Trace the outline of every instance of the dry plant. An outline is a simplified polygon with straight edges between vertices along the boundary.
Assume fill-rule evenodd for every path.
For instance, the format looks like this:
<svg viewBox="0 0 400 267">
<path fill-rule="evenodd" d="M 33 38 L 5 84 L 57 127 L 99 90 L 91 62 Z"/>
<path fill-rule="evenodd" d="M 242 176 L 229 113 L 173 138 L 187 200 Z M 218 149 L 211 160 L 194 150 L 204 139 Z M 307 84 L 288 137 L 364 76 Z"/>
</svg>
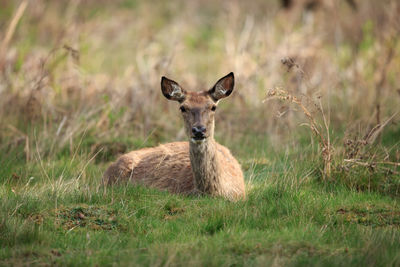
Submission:
<svg viewBox="0 0 400 267">
<path fill-rule="evenodd" d="M 381 124 L 378 124 L 371 128 L 364 136 L 360 137 L 355 136 L 351 138 L 347 138 L 344 143 L 344 149 L 345 147 L 343 163 L 341 168 L 347 171 L 356 166 L 366 167 L 369 171 L 374 172 L 381 172 L 385 174 L 392 175 L 392 174 L 396 175 L 400 174 L 397 170 L 398 167 L 400 167 L 400 162 L 395 162 L 387 160 L 390 158 L 386 150 L 383 156 L 374 149 L 375 147 L 373 146 L 385 127 L 389 124 L 397 114 L 397 112 Z"/>
<path fill-rule="evenodd" d="M 375 173 L 393 174 L 398 175 L 397 168 L 400 164 L 397 162 L 388 161 L 389 156 L 387 152 L 381 161 L 377 159 L 382 157 L 376 152 L 376 147 L 372 146 L 384 129 L 395 116 L 397 112 L 384 122 L 379 124 L 380 109 L 378 104 L 376 113 L 378 124 L 370 129 L 362 138 L 348 138 L 345 143 L 344 151 L 343 155 L 336 155 L 343 160 L 335 161 L 337 169 L 349 172 L 354 165 L 367 167 L 371 171 Z M 333 179 L 332 170 L 334 151 L 331 140 L 329 123 L 325 115 L 320 96 L 318 99 L 318 105 L 308 96 L 302 95 L 302 100 L 289 91 L 279 87 L 273 89 L 268 91 L 267 98 L 262 102 L 275 98 L 294 104 L 301 110 L 308 120 L 307 126 L 309 127 L 314 137 L 317 138 L 324 167 L 322 172 L 324 180 Z M 311 87 L 310 77 L 296 61 L 296 60 L 290 57 L 285 57 L 280 61 L 286 68 L 286 72 L 295 72 L 299 77 L 300 83 L 304 83 L 307 88 Z M 391 58 L 385 61 L 380 72 L 379 89 L 383 84 L 382 80 L 386 75 L 387 69 Z M 318 123 L 317 114 L 322 118 L 322 123 Z M 391 49 L 389 53 L 392 57 L 394 52 Z M 368 152 L 373 148 L 375 149 L 374 153 Z M 313 112 L 317 106 L 316 112 Z M 385 166 L 391 166 L 392 168 Z"/>
<path fill-rule="evenodd" d="M 321 157 L 323 161 L 324 167 L 322 172 L 324 180 L 330 179 L 331 177 L 332 164 L 333 148 L 330 139 L 329 126 L 322 107 L 321 101 L 319 101 L 320 108 L 318 109 L 322 116 L 323 120 L 323 126 L 319 123 L 317 121 L 315 117 L 308 107 L 307 108 L 299 98 L 291 94 L 287 91 L 281 88 L 274 88 L 267 93 L 267 98 L 262 102 L 275 98 L 292 103 L 298 106 L 307 118 L 309 122 L 307 125 L 310 129 L 314 136 L 318 139 L 318 143 L 321 150 Z"/>
</svg>

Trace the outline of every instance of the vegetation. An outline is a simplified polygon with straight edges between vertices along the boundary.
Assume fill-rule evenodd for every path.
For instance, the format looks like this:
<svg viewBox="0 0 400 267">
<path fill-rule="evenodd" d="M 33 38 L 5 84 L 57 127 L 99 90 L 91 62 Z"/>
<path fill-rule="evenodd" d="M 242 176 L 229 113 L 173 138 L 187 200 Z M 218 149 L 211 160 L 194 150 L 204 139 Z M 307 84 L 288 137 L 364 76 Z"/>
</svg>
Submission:
<svg viewBox="0 0 400 267">
<path fill-rule="evenodd" d="M 0 157 L 0 265 L 75 265 L 261 265 L 400 266 L 400 128 L 399 124 L 400 88 L 400 30 L 398 1 L 321 1 L 310 11 L 299 3 L 288 11 L 280 6 L 280 1 L 140 1 L 136 0 L 98 1 L 19 1 L 3 0 L 0 4 Z M 235 72 L 236 90 L 227 100 L 221 103 L 216 115 L 216 139 L 231 149 L 240 162 L 245 173 L 247 197 L 245 201 L 233 202 L 211 197 L 185 197 L 129 184 L 110 187 L 101 186 L 102 174 L 110 162 L 124 152 L 161 143 L 185 139 L 177 106 L 164 99 L 160 90 L 160 77 L 166 75 L 191 90 L 205 89 L 229 71 Z"/>
</svg>

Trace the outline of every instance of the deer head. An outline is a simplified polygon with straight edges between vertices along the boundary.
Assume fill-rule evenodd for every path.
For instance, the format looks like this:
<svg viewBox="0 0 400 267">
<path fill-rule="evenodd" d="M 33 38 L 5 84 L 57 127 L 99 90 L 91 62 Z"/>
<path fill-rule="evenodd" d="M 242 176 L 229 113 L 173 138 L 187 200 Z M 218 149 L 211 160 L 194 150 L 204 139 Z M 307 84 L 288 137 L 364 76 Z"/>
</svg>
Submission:
<svg viewBox="0 0 400 267">
<path fill-rule="evenodd" d="M 161 82 L 162 93 L 167 99 L 176 101 L 180 103 L 179 108 L 182 114 L 184 121 L 186 133 L 190 141 L 194 143 L 199 144 L 203 142 L 209 138 L 213 138 L 214 132 L 214 116 L 219 100 L 228 96 L 231 94 L 234 88 L 234 75 L 232 72 L 217 81 L 217 82 L 211 89 L 198 92 L 191 92 L 184 89 L 176 82 L 165 77 L 162 77 Z"/>
</svg>

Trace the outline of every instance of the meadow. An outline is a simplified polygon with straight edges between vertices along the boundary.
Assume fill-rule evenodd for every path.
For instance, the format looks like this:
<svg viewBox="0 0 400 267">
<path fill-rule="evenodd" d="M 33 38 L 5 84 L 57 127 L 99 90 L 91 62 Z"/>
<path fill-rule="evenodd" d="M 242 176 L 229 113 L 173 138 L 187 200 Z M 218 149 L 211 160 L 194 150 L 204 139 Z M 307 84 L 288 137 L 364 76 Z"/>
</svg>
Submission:
<svg viewBox="0 0 400 267">
<path fill-rule="evenodd" d="M 281 1 L 189 1 L 91 0 L 87 1 L 1 0 L 0 5 L 0 266 L 84 266 L 192 266 L 400 266 L 400 19 L 400 2 L 393 0 L 333 1 L 297 1 L 289 8 L 281 7 Z M 221 77 L 231 71 L 235 73 L 235 92 L 221 103 L 216 113 L 216 140 L 230 149 L 240 163 L 245 175 L 247 199 L 235 202 L 207 196 L 182 196 L 130 184 L 103 187 L 101 178 L 108 165 L 120 155 L 131 150 L 186 139 L 178 106 L 162 97 L 160 86 L 161 76 L 168 76 L 190 90 L 206 90 Z"/>
</svg>

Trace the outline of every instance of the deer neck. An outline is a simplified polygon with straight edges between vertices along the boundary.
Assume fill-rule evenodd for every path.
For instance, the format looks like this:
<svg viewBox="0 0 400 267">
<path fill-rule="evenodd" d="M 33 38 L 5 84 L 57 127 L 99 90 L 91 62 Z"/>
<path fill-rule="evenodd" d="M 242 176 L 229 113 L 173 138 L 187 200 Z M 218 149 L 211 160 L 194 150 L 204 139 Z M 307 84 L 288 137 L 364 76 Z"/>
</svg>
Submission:
<svg viewBox="0 0 400 267">
<path fill-rule="evenodd" d="M 201 193 L 205 193 L 213 195 L 217 195 L 221 194 L 220 168 L 218 159 L 218 155 L 216 149 L 216 143 L 212 136 L 202 142 L 198 143 L 190 142 L 190 157 L 191 165 L 194 177 L 194 181 L 197 191 Z"/>
</svg>

